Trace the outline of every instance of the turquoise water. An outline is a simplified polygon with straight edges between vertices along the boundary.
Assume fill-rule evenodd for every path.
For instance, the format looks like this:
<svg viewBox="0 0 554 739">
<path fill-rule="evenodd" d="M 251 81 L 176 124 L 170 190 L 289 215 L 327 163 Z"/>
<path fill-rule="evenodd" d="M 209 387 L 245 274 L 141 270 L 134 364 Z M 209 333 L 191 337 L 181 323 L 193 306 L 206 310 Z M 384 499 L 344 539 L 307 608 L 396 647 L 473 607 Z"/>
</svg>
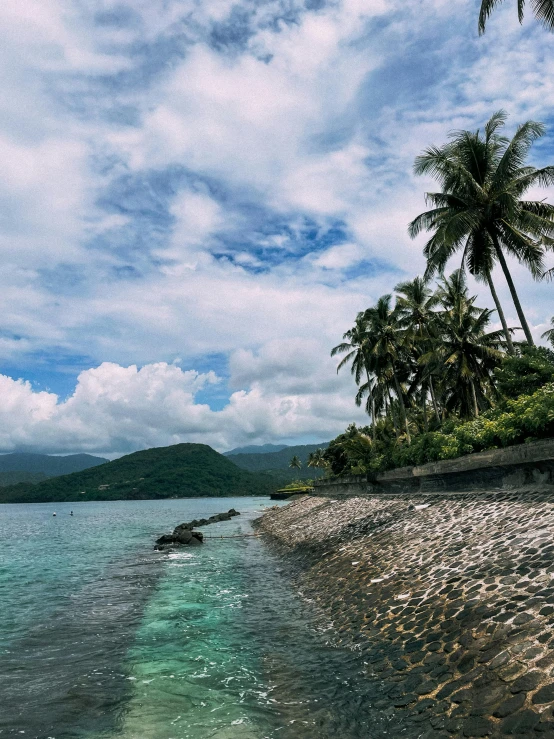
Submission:
<svg viewBox="0 0 554 739">
<path fill-rule="evenodd" d="M 380 689 L 363 675 L 363 664 L 357 655 L 330 647 L 324 622 L 296 596 L 279 562 L 260 538 L 207 538 L 251 532 L 250 522 L 269 501 L 265 499 L 222 498 L 152 501 L 0 506 L 0 735 L 46 738 L 133 739 L 321 739 L 338 736 L 350 739 L 387 734 L 387 718 L 372 709 Z M 153 539 L 183 521 L 208 516 L 232 507 L 242 512 L 240 517 L 204 528 L 205 546 L 169 554 L 153 552 Z"/>
</svg>

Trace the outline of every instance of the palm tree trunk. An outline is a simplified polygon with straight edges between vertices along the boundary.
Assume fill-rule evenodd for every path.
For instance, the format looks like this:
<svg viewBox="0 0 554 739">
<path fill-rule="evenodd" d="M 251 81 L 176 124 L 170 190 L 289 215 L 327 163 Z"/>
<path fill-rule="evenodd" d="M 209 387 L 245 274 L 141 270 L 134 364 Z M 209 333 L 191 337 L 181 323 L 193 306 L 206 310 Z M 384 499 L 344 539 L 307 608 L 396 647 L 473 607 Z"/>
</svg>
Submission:
<svg viewBox="0 0 554 739">
<path fill-rule="evenodd" d="M 514 349 L 510 333 L 507 324 L 504 313 L 497 295 L 490 272 L 488 272 L 486 276 L 489 287 L 501 322 L 506 339 L 508 351 L 509 355 L 514 355 Z"/>
<path fill-rule="evenodd" d="M 435 395 L 433 382 L 431 376 L 429 376 L 429 384 L 432 401 L 437 422 L 440 424 L 441 422 L 438 406 Z"/>
<path fill-rule="evenodd" d="M 473 380 L 473 379 L 470 378 L 470 384 L 472 396 L 473 408 L 474 412 L 474 416 L 477 417 L 479 416 L 479 409 L 478 407 L 476 394 L 475 387 Z"/>
<path fill-rule="evenodd" d="M 423 393 L 423 400 L 422 407 L 423 411 L 424 431 L 427 433 L 429 429 L 428 423 L 427 412 L 427 394 L 426 389 Z"/>
<path fill-rule="evenodd" d="M 393 374 L 397 396 L 398 396 L 400 408 L 401 418 L 406 433 L 406 437 L 409 445 L 411 444 L 411 437 L 409 431 L 407 418 L 405 406 L 402 392 L 401 387 L 396 374 L 396 370 L 393 370 Z"/>
<path fill-rule="evenodd" d="M 372 413 L 372 436 L 374 443 L 376 440 L 376 428 L 375 407 L 375 399 L 373 395 L 373 393 L 371 397 Z"/>
<path fill-rule="evenodd" d="M 534 346 L 534 342 L 526 319 L 521 306 L 510 272 L 503 253 L 496 236 L 494 234 L 493 239 L 495 250 L 507 281 L 511 294 L 521 325 L 526 337 L 527 342 L 530 346 Z"/>
<path fill-rule="evenodd" d="M 376 440 L 375 421 L 375 401 L 372 390 L 372 386 L 371 386 L 369 370 L 366 367 L 366 373 L 368 385 L 368 393 L 371 399 L 371 407 L 372 429 L 372 436 L 374 442 Z"/>
<path fill-rule="evenodd" d="M 390 391 L 391 390 L 387 389 L 388 401 L 387 400 L 387 396 L 385 396 L 386 415 L 388 415 L 390 409 L 390 416 L 392 421 L 395 435 L 398 440 L 399 434 L 395 414 L 393 408 L 392 400 L 390 395 Z"/>
</svg>

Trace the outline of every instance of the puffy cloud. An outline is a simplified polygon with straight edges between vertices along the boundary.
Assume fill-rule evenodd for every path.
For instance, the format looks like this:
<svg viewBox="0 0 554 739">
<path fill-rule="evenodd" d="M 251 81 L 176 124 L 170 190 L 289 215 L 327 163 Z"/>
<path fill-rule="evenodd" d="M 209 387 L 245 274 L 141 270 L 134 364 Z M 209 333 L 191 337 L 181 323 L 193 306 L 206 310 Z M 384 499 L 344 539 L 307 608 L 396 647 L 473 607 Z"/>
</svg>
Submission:
<svg viewBox="0 0 554 739">
<path fill-rule="evenodd" d="M 119 454 L 138 449 L 190 441 L 207 443 L 221 450 L 249 440 L 269 441 L 283 438 L 310 437 L 322 440 L 339 432 L 351 417 L 351 399 L 345 391 L 345 382 L 334 381 L 318 367 L 313 345 L 300 347 L 294 344 L 286 346 L 275 344 L 257 357 L 238 352 L 233 362 L 235 378 L 249 383 L 249 389 L 236 391 L 222 410 L 213 412 L 209 406 L 196 400 L 197 393 L 221 381 L 212 371 L 201 373 L 165 363 L 124 367 L 110 362 L 80 373 L 74 393 L 67 400 L 61 400 L 53 393 L 33 390 L 30 383 L 0 375 L 0 388 L 4 398 L 0 414 L 0 450 L 30 449 L 48 452 L 66 452 L 83 451 Z M 281 364 L 282 377 L 275 383 L 276 358 L 296 355 L 294 366 Z M 363 421 L 362 412 L 353 415 Z M 312 357 L 307 369 L 305 359 Z"/>
</svg>

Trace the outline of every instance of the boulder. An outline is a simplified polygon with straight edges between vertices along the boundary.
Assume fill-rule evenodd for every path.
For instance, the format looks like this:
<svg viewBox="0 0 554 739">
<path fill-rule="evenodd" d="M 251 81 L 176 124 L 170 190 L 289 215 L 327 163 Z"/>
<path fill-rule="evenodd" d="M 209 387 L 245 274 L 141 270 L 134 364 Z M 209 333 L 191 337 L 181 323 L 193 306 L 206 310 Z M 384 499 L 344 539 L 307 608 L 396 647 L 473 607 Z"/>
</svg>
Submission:
<svg viewBox="0 0 554 739">
<path fill-rule="evenodd" d="M 193 536 L 193 532 L 189 529 L 182 529 L 182 530 L 174 532 L 173 536 L 175 542 L 180 544 L 185 545 L 190 543 Z"/>
</svg>

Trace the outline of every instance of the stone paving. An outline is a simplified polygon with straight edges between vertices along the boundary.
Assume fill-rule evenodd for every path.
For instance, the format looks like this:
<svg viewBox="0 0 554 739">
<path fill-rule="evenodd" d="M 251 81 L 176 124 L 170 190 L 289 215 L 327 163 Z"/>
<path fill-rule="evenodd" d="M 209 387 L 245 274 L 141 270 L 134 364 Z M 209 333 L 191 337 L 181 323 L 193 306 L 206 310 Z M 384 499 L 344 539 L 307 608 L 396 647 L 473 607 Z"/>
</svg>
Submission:
<svg viewBox="0 0 554 739">
<path fill-rule="evenodd" d="M 358 497 L 341 500 L 309 496 L 268 512 L 257 522 L 258 528 L 287 549 L 297 566 L 297 585 L 304 595 L 316 601 L 333 623 L 338 643 L 360 650 L 370 676 L 383 682 L 387 697 L 378 708 L 399 712 L 410 736 L 437 739 L 449 737 L 554 737 L 554 489 L 550 488 L 508 492 Z"/>
</svg>

